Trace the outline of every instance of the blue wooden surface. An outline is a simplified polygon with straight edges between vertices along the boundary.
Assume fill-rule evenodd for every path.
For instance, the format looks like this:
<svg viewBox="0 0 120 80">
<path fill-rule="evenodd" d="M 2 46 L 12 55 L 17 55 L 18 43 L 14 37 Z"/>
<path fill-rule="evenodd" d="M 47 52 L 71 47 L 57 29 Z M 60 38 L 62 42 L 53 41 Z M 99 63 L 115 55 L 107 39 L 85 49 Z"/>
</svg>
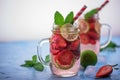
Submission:
<svg viewBox="0 0 120 80">
<path fill-rule="evenodd" d="M 42 72 L 37 71 L 32 68 L 27 68 L 19 66 L 24 63 L 24 60 L 30 60 L 33 55 L 37 54 L 36 46 L 37 46 L 38 41 L 18 41 L 16 42 L 1 42 L 0 45 L 0 80 L 120 80 L 120 69 L 116 71 L 117 70 L 114 70 L 110 77 L 99 79 L 95 79 L 94 74 L 95 76 L 95 71 L 101 66 L 105 64 L 118 64 L 118 67 L 120 67 L 120 48 L 116 48 L 116 51 L 105 51 L 101 52 L 99 56 L 98 55 L 99 60 L 96 66 L 91 66 L 91 68 L 88 67 L 88 70 L 85 71 L 81 70 L 79 71 L 78 75 L 74 76 L 75 77 L 63 78 L 57 77 L 52 75 L 50 70 L 49 67 L 45 67 L 44 71 Z M 119 36 L 117 37 L 113 37 L 112 40 L 113 41 L 119 45 L 120 45 L 120 38 Z M 86 72 L 89 72 L 92 67 L 93 69 L 89 74 Z"/>
</svg>

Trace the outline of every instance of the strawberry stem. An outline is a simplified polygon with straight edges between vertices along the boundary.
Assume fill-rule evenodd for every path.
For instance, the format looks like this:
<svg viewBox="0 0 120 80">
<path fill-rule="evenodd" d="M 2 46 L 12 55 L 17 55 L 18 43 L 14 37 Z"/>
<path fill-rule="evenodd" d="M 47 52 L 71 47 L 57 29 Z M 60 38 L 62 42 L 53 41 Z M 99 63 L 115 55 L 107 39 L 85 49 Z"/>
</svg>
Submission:
<svg viewBox="0 0 120 80">
<path fill-rule="evenodd" d="M 114 64 L 116 65 L 112 65 L 110 66 L 114 67 L 115 70 L 118 70 L 120 68 L 115 66 L 118 66 L 118 64 Z"/>
<path fill-rule="evenodd" d="M 114 67 L 118 65 L 119 64 L 114 64 L 116 65 L 109 65 L 113 67 Z"/>
<path fill-rule="evenodd" d="M 113 69 L 118 70 L 120 68 L 115 68 Z"/>
</svg>

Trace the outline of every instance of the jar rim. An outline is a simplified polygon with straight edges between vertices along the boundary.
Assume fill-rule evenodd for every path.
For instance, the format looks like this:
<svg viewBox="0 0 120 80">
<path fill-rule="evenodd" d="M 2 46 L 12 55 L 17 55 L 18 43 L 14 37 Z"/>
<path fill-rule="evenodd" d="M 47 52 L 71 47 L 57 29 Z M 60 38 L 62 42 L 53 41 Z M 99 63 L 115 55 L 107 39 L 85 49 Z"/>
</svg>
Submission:
<svg viewBox="0 0 120 80">
<path fill-rule="evenodd" d="M 67 32 L 61 32 L 58 30 L 54 30 L 56 29 L 51 30 L 52 33 L 62 34 L 66 33 L 64 34 L 68 33 L 66 34 L 78 34 L 80 32 L 79 27 L 78 29 L 77 27 L 75 31 Z"/>
</svg>

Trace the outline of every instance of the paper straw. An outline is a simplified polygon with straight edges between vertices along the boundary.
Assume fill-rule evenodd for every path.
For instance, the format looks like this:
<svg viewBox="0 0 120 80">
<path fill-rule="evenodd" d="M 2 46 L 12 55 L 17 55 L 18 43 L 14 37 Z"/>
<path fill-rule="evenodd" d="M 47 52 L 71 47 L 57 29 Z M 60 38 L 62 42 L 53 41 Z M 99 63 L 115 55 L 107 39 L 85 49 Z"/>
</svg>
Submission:
<svg viewBox="0 0 120 80">
<path fill-rule="evenodd" d="M 74 20 L 75 22 L 78 18 L 84 11 L 87 7 L 85 4 L 76 15 L 74 18 Z"/>
<path fill-rule="evenodd" d="M 98 9 L 99 12 L 109 1 L 110 0 L 106 0 Z"/>
</svg>

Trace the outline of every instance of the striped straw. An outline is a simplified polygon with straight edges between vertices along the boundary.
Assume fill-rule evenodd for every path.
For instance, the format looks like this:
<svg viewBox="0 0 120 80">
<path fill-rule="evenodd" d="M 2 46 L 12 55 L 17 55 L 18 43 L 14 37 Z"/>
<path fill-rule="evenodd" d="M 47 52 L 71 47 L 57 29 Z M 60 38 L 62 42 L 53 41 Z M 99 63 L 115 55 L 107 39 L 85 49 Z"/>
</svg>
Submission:
<svg viewBox="0 0 120 80">
<path fill-rule="evenodd" d="M 110 0 L 106 0 L 98 9 L 99 12 L 109 1 Z"/>
<path fill-rule="evenodd" d="M 74 20 L 75 22 L 78 18 L 84 11 L 87 7 L 85 4 L 76 15 L 74 18 Z"/>
</svg>

